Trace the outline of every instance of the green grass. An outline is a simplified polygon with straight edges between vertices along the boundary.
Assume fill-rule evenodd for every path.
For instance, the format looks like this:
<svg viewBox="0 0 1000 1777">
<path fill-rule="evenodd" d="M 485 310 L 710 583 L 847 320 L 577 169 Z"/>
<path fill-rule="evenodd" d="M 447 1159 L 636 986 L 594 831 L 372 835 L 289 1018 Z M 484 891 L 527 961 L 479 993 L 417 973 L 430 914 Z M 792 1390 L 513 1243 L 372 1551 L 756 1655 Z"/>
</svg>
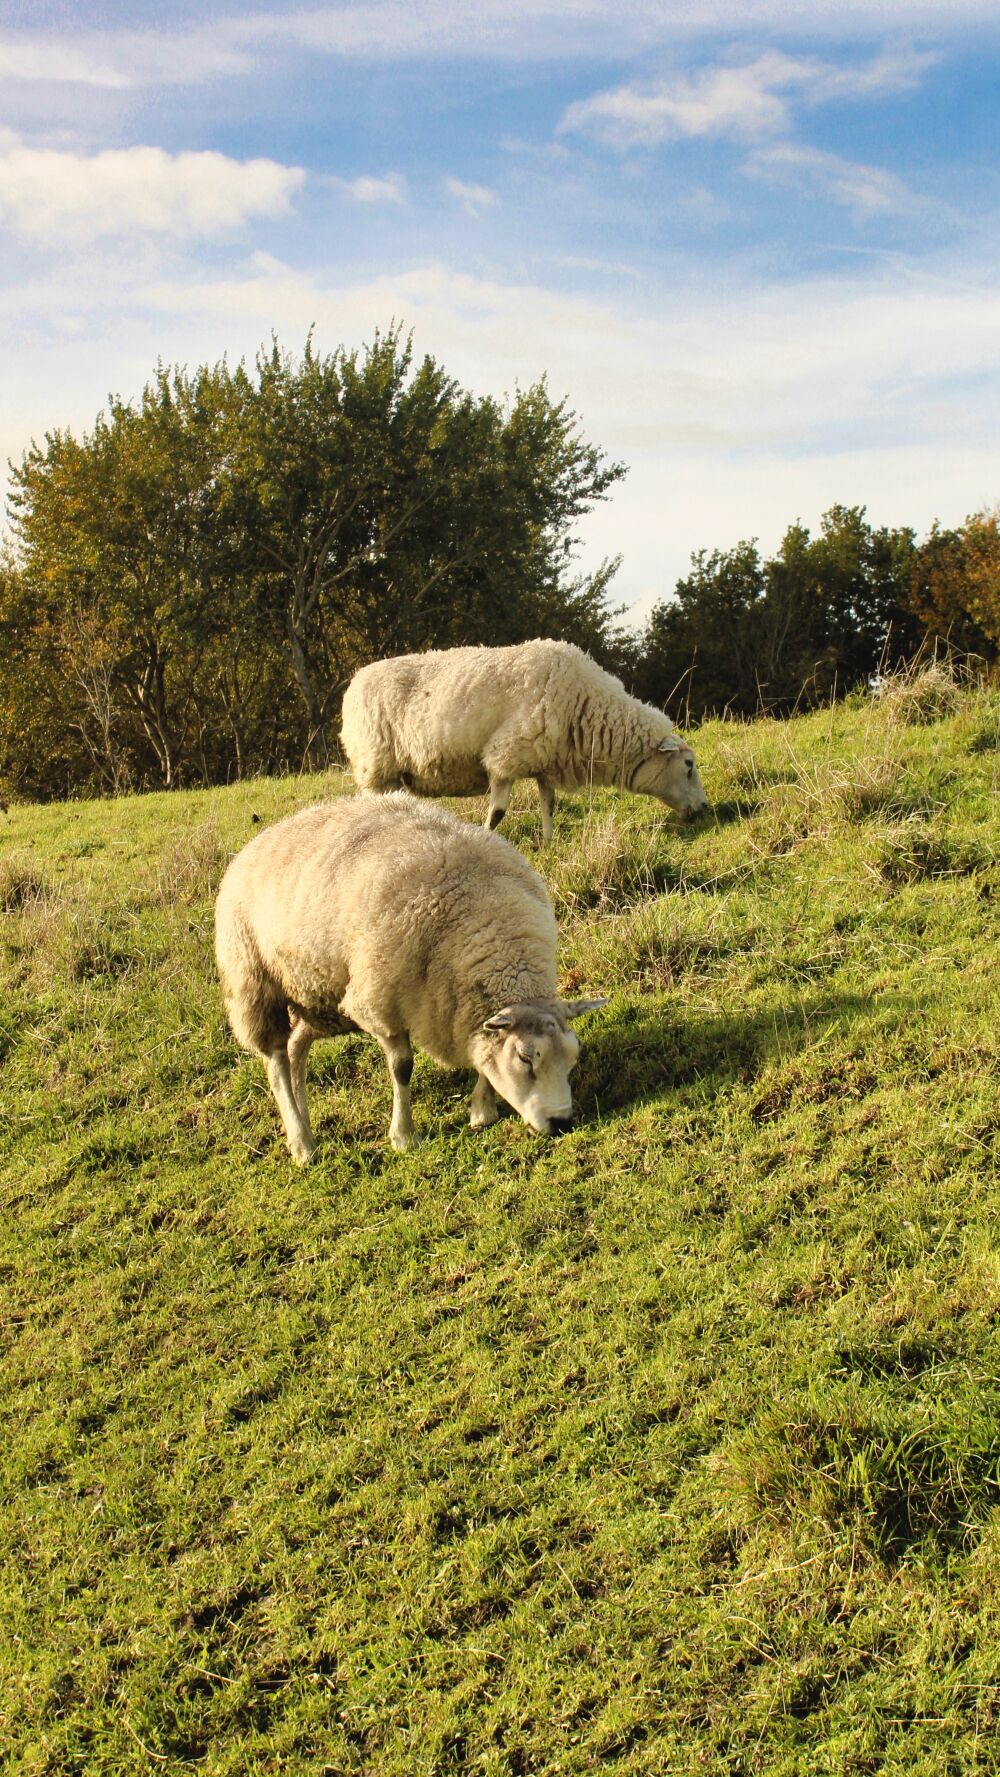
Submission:
<svg viewBox="0 0 1000 1777">
<path fill-rule="evenodd" d="M 561 803 L 554 850 L 540 854 L 534 794 L 521 793 L 508 829 L 548 877 L 559 914 L 565 989 L 611 995 L 609 1007 L 583 1022 L 576 1133 L 547 1145 L 512 1117 L 476 1136 L 466 1126 L 470 1082 L 418 1059 L 413 1102 L 424 1145 L 405 1157 L 388 1149 L 389 1086 L 377 1046 L 358 1037 L 316 1048 L 311 1073 L 320 1151 L 305 1172 L 289 1163 L 261 1068 L 227 1037 L 212 971 L 211 898 L 225 861 L 263 821 L 346 785 L 299 779 L 112 803 L 15 808 L 0 824 L 0 1173 L 3 1199 L 0 1573 L 0 1768 L 23 1777 L 170 1772 L 522 1776 L 527 1773 L 886 1773 L 922 1777 L 1000 1770 L 1000 1234 L 997 1222 L 1000 697 L 967 690 L 946 714 L 857 702 L 792 722 L 706 726 L 698 747 L 714 815 L 683 828 L 650 803 L 602 794 Z"/>
</svg>

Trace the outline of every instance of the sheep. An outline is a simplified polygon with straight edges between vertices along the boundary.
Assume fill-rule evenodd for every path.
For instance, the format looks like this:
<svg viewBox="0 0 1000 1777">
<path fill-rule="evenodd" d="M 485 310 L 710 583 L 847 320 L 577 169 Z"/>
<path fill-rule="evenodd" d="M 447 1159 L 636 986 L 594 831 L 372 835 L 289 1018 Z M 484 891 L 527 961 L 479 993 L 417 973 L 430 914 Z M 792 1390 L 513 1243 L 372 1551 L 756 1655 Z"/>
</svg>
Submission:
<svg viewBox="0 0 1000 1777">
<path fill-rule="evenodd" d="M 458 796 L 490 792 L 486 827 L 496 829 L 507 809 L 514 781 L 534 776 L 539 790 L 544 844 L 552 840 L 555 791 L 596 783 L 655 796 L 683 815 L 699 813 L 708 806 L 692 750 L 681 740 L 664 714 L 628 695 L 622 684 L 577 647 L 562 641 L 538 639 L 507 648 L 467 647 L 402 656 L 370 664 L 356 672 L 344 695 L 341 742 L 360 790 L 376 792 L 405 788 L 416 794 Z"/>
<path fill-rule="evenodd" d="M 389 1141 L 402 1152 L 416 1141 L 409 1105 L 414 1043 L 447 1068 L 473 1067 L 478 1075 L 471 1103 L 471 1125 L 480 1129 L 497 1120 L 499 1095 L 538 1133 L 555 1134 L 569 1128 L 573 1109 L 569 1077 L 580 1049 L 568 1022 L 607 1002 L 601 999 L 561 1001 L 556 990 L 556 923 L 544 883 L 521 855 L 504 840 L 403 794 L 348 798 L 307 808 L 260 832 L 230 863 L 218 893 L 215 922 L 217 963 L 229 1020 L 239 1044 L 262 1057 L 294 1160 L 306 1164 L 314 1150 L 305 1086 L 305 1061 L 314 1039 L 362 1030 L 378 1038 L 394 1087 Z"/>
</svg>

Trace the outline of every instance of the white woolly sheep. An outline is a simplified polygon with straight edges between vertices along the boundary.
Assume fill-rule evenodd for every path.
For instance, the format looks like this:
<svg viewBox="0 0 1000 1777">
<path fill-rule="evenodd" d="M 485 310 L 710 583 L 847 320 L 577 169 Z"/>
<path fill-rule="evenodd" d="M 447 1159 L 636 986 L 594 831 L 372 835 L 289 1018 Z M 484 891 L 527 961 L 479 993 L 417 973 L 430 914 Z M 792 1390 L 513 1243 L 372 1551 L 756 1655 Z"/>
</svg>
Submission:
<svg viewBox="0 0 1000 1777">
<path fill-rule="evenodd" d="M 342 743 L 359 788 L 374 793 L 404 788 L 422 796 L 462 796 L 490 791 L 486 826 L 496 828 L 506 811 L 514 781 L 532 776 L 538 784 L 545 843 L 551 839 L 556 788 L 574 789 L 592 783 L 655 796 L 683 815 L 699 813 L 708 806 L 693 754 L 663 713 L 630 696 L 621 684 L 572 643 L 539 639 L 504 648 L 466 647 L 391 658 L 362 667 L 348 686 L 343 703 Z"/>
<path fill-rule="evenodd" d="M 567 1022 L 604 1002 L 600 999 L 562 1002 L 556 992 L 556 924 L 545 886 L 524 858 L 505 841 L 405 795 L 346 799 L 305 809 L 259 834 L 232 861 L 223 880 L 216 905 L 216 954 L 229 1020 L 239 1043 L 262 1057 L 294 1159 L 304 1164 L 315 1148 L 306 1099 L 305 1063 L 314 1039 L 362 1030 L 378 1038 L 393 1081 L 391 1145 L 405 1151 L 415 1139 L 409 1106 L 414 1043 L 447 1068 L 473 1067 L 478 1076 L 471 1103 L 471 1125 L 482 1128 L 497 1119 L 497 1093 L 537 1132 L 550 1135 L 568 1128 L 573 1110 L 569 1077 L 580 1047 Z"/>
</svg>

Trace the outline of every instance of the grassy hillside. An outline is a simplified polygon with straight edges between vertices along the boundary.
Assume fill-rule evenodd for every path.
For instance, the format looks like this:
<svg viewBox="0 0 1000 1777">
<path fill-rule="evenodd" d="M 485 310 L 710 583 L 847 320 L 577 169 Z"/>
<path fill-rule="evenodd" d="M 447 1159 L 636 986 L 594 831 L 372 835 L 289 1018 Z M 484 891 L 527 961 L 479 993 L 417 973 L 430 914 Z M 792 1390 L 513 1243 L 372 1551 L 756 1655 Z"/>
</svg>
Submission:
<svg viewBox="0 0 1000 1777">
<path fill-rule="evenodd" d="M 577 1132 L 548 1145 L 511 1117 L 479 1136 L 465 1126 L 470 1082 L 418 1059 L 413 1102 L 424 1145 L 405 1157 L 388 1149 L 389 1086 L 377 1046 L 359 1037 L 317 1047 L 311 1069 L 320 1152 L 306 1172 L 288 1162 L 261 1068 L 226 1037 L 211 964 L 211 897 L 226 858 L 266 821 L 345 783 L 260 782 L 223 791 L 13 811 L 0 821 L 0 1172 L 3 1202 L 0 1571 L 0 1767 L 21 1777 L 143 1772 L 392 1774 L 883 1772 L 918 1777 L 1000 1770 L 1000 1237 L 997 1224 L 1000 695 L 979 690 L 945 710 L 913 694 L 782 723 L 708 726 L 698 740 L 713 816 L 683 828 L 651 803 L 602 795 L 562 803 L 553 852 L 539 856 L 533 794 L 524 789 L 508 831 L 546 873 L 560 913 L 564 986 L 612 997 L 581 1029 Z"/>
</svg>

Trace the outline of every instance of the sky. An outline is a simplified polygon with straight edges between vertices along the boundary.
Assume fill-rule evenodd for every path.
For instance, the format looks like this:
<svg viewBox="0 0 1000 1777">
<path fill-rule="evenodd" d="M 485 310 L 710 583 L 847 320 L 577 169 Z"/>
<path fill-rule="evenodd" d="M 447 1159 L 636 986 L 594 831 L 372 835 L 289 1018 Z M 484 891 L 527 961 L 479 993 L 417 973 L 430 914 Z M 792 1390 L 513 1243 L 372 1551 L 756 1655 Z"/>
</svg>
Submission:
<svg viewBox="0 0 1000 1777">
<path fill-rule="evenodd" d="M 274 333 L 286 348 L 359 346 L 395 321 L 468 389 L 501 397 L 546 376 L 551 396 L 568 399 L 585 437 L 628 466 L 628 476 L 581 526 L 580 569 L 621 554 L 614 596 L 637 624 L 686 571 L 692 554 L 755 537 L 767 553 L 796 519 L 814 529 L 833 503 L 865 505 L 872 522 L 925 531 L 1000 501 L 1000 7 L 982 0 L 562 0 L 375 0 L 331 5 L 110 0 L 0 0 L 0 457 L 15 459 L 50 428 L 88 429 L 110 393 L 137 398 L 157 364 L 251 360 Z"/>
</svg>

